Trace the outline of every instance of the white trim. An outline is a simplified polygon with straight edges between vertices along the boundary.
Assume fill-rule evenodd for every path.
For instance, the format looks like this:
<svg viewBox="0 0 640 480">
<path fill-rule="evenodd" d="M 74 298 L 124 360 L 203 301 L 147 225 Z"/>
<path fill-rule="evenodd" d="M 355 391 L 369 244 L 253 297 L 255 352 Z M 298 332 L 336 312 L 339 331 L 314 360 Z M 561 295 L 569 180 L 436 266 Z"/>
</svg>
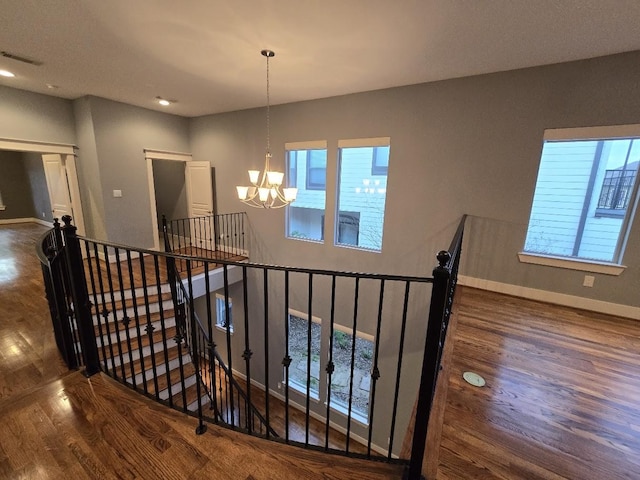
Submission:
<svg viewBox="0 0 640 480">
<path fill-rule="evenodd" d="M 511 295 L 524 298 L 601 313 L 628 318 L 636 320 L 640 320 L 640 307 L 618 304 L 571 295 L 509 284 L 483 279 L 459 275 L 458 280 L 460 285 Z"/>
<path fill-rule="evenodd" d="M 192 160 L 192 154 L 179 152 L 169 152 L 160 150 L 148 149 L 143 149 L 145 156 L 150 204 L 150 214 L 152 226 L 153 238 L 153 245 L 151 249 L 157 251 L 161 251 L 160 247 L 158 235 L 159 230 L 157 218 L 156 198 L 155 191 L 155 185 L 153 175 L 153 160 L 166 160 L 188 162 Z"/>
<path fill-rule="evenodd" d="M 316 141 L 312 141 L 290 142 L 285 142 L 285 151 L 300 150 L 310 150 L 327 149 L 327 140 L 320 140 Z"/>
<path fill-rule="evenodd" d="M 609 275 L 618 276 L 628 267 L 611 263 L 592 261 L 547 255 L 524 252 L 519 252 L 518 257 L 520 262 L 524 263 L 541 265 L 574 270 L 584 271 Z"/>
<path fill-rule="evenodd" d="M 53 153 L 75 155 L 75 151 L 78 147 L 71 144 L 65 144 L 44 142 L 18 139 L 0 138 L 0 150 L 9 150 L 25 152 L 46 153 Z"/>
<path fill-rule="evenodd" d="M 368 440 L 356 434 L 354 434 L 352 430 L 349 437 L 362 445 L 367 446 Z M 382 455 L 388 455 L 388 450 L 372 442 L 371 449 Z M 335 430 L 345 435 L 347 434 L 347 429 L 330 420 L 329 425 Z M 323 423 L 326 421 L 326 418 L 316 412 L 309 410 L 309 415 L 315 419 Z M 302 412 L 306 413 L 306 407 L 303 406 L 289 399 L 289 405 Z M 285 403 L 285 396 L 269 387 L 270 394 Z M 253 385 L 264 391 L 265 387 L 264 385 L 252 378 L 250 383 Z M 246 377 L 243 373 L 239 372 L 234 369 L 232 374 L 242 379 L 246 382 Z M 392 455 L 392 457 L 397 459 L 398 455 Z M 283 388 L 285 387 L 284 381 L 282 384 Z"/>
<path fill-rule="evenodd" d="M 30 223 L 34 223 L 42 225 L 53 229 L 53 222 L 51 222 L 33 217 L 30 218 L 26 217 L 24 218 L 4 219 L 0 219 L 0 225 L 17 224 Z"/>
<path fill-rule="evenodd" d="M 367 147 L 390 146 L 390 137 L 377 137 L 375 138 L 346 139 L 338 140 L 338 148 L 350 148 Z"/>
<path fill-rule="evenodd" d="M 567 128 L 549 129 L 545 129 L 543 139 L 546 141 L 560 141 L 598 139 L 627 138 L 636 137 L 640 137 L 640 124 L 628 124 L 626 125 L 617 125 Z"/>
<path fill-rule="evenodd" d="M 0 205 L 0 211 L 2 211 L 6 210 L 6 206 L 4 205 Z"/>
<path fill-rule="evenodd" d="M 76 160 L 77 160 L 75 155 L 67 155 L 64 161 L 64 166 L 67 173 L 67 183 L 69 188 L 71 205 L 74 217 L 74 224 L 77 229 L 77 234 L 84 237 L 86 234 L 83 210 L 81 200 L 81 196 L 79 188 L 79 178 L 77 174 Z"/>
<path fill-rule="evenodd" d="M 172 152 L 160 150 L 150 149 L 144 149 L 145 157 L 146 158 L 161 160 L 184 161 L 182 162 L 192 161 L 192 153 Z"/>
</svg>

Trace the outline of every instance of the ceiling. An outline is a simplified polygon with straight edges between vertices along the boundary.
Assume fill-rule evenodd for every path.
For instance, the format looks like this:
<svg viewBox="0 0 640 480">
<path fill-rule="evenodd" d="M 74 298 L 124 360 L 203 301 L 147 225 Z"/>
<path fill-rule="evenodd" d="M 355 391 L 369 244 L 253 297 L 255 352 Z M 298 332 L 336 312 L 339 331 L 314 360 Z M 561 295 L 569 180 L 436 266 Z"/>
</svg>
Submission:
<svg viewBox="0 0 640 480">
<path fill-rule="evenodd" d="M 278 104 L 580 59 L 640 49 L 640 0 L 231 0 L 56 0 L 0 0 L 0 50 L 41 62 L 39 67 L 0 56 L 0 68 L 15 72 L 16 78 L 0 78 L 1 85 L 72 99 L 92 95 L 190 117 L 265 105 L 266 63 L 259 50 L 267 48 L 277 52 L 270 64 L 271 104 Z M 165 109 L 153 102 L 156 96 L 178 101 Z"/>
</svg>

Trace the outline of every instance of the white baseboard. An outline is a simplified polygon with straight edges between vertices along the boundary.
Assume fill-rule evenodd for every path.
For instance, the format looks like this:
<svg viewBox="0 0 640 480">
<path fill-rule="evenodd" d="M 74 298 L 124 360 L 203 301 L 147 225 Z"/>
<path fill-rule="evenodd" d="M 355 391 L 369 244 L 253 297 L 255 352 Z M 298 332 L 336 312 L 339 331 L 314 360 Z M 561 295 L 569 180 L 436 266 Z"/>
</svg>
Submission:
<svg viewBox="0 0 640 480">
<path fill-rule="evenodd" d="M 1 219 L 0 220 L 0 225 L 9 224 L 35 223 L 52 228 L 53 228 L 53 222 L 40 219 L 33 217 L 27 217 L 25 218 Z"/>
<path fill-rule="evenodd" d="M 458 275 L 458 283 L 461 285 L 515 296 L 539 301 L 586 310 L 628 318 L 636 320 L 640 320 L 640 308 L 626 305 L 618 304 L 582 297 L 526 287 L 498 282 L 461 275 Z"/>
</svg>

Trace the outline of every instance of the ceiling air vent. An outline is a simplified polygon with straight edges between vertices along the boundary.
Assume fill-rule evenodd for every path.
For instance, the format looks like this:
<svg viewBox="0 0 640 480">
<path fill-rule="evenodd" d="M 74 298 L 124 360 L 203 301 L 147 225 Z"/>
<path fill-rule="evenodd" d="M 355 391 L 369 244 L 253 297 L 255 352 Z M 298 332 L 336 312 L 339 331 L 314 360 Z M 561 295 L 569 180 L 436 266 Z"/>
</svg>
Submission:
<svg viewBox="0 0 640 480">
<path fill-rule="evenodd" d="M 44 62 L 42 62 L 13 54 L 9 52 L 4 51 L 0 51 L 0 55 L 5 58 L 7 58 L 28 64 L 36 66 L 40 66 Z"/>
</svg>

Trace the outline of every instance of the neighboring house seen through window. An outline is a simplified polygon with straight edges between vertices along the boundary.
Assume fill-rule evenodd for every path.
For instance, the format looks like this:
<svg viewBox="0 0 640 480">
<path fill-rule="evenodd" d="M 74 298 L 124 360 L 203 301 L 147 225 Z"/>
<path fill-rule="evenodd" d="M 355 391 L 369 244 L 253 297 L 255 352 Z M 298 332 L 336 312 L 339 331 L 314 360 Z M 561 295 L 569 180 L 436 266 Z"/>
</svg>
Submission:
<svg viewBox="0 0 640 480">
<path fill-rule="evenodd" d="M 287 186 L 298 186 L 297 200 L 287 208 L 286 227 L 286 237 L 291 238 L 302 239 L 321 242 L 323 238 L 322 220 L 325 213 L 326 162 L 327 158 L 326 142 L 322 141 L 298 142 L 286 144 L 287 176 Z M 308 188 L 311 183 L 312 188 Z"/>
<path fill-rule="evenodd" d="M 638 191 L 638 167 L 640 156 L 640 140 L 628 135 L 628 130 L 623 130 L 624 136 L 616 136 L 616 127 L 609 127 L 602 136 L 594 135 L 593 129 L 567 129 L 550 133 L 551 138 L 545 138 L 524 249 L 525 253 L 621 264 L 625 240 L 632 221 Z"/>
<path fill-rule="evenodd" d="M 335 231 L 335 245 L 356 247 L 374 251 L 381 251 L 382 245 L 387 185 L 387 174 L 389 162 L 389 137 L 339 141 L 339 152 L 338 198 Z"/>
</svg>

